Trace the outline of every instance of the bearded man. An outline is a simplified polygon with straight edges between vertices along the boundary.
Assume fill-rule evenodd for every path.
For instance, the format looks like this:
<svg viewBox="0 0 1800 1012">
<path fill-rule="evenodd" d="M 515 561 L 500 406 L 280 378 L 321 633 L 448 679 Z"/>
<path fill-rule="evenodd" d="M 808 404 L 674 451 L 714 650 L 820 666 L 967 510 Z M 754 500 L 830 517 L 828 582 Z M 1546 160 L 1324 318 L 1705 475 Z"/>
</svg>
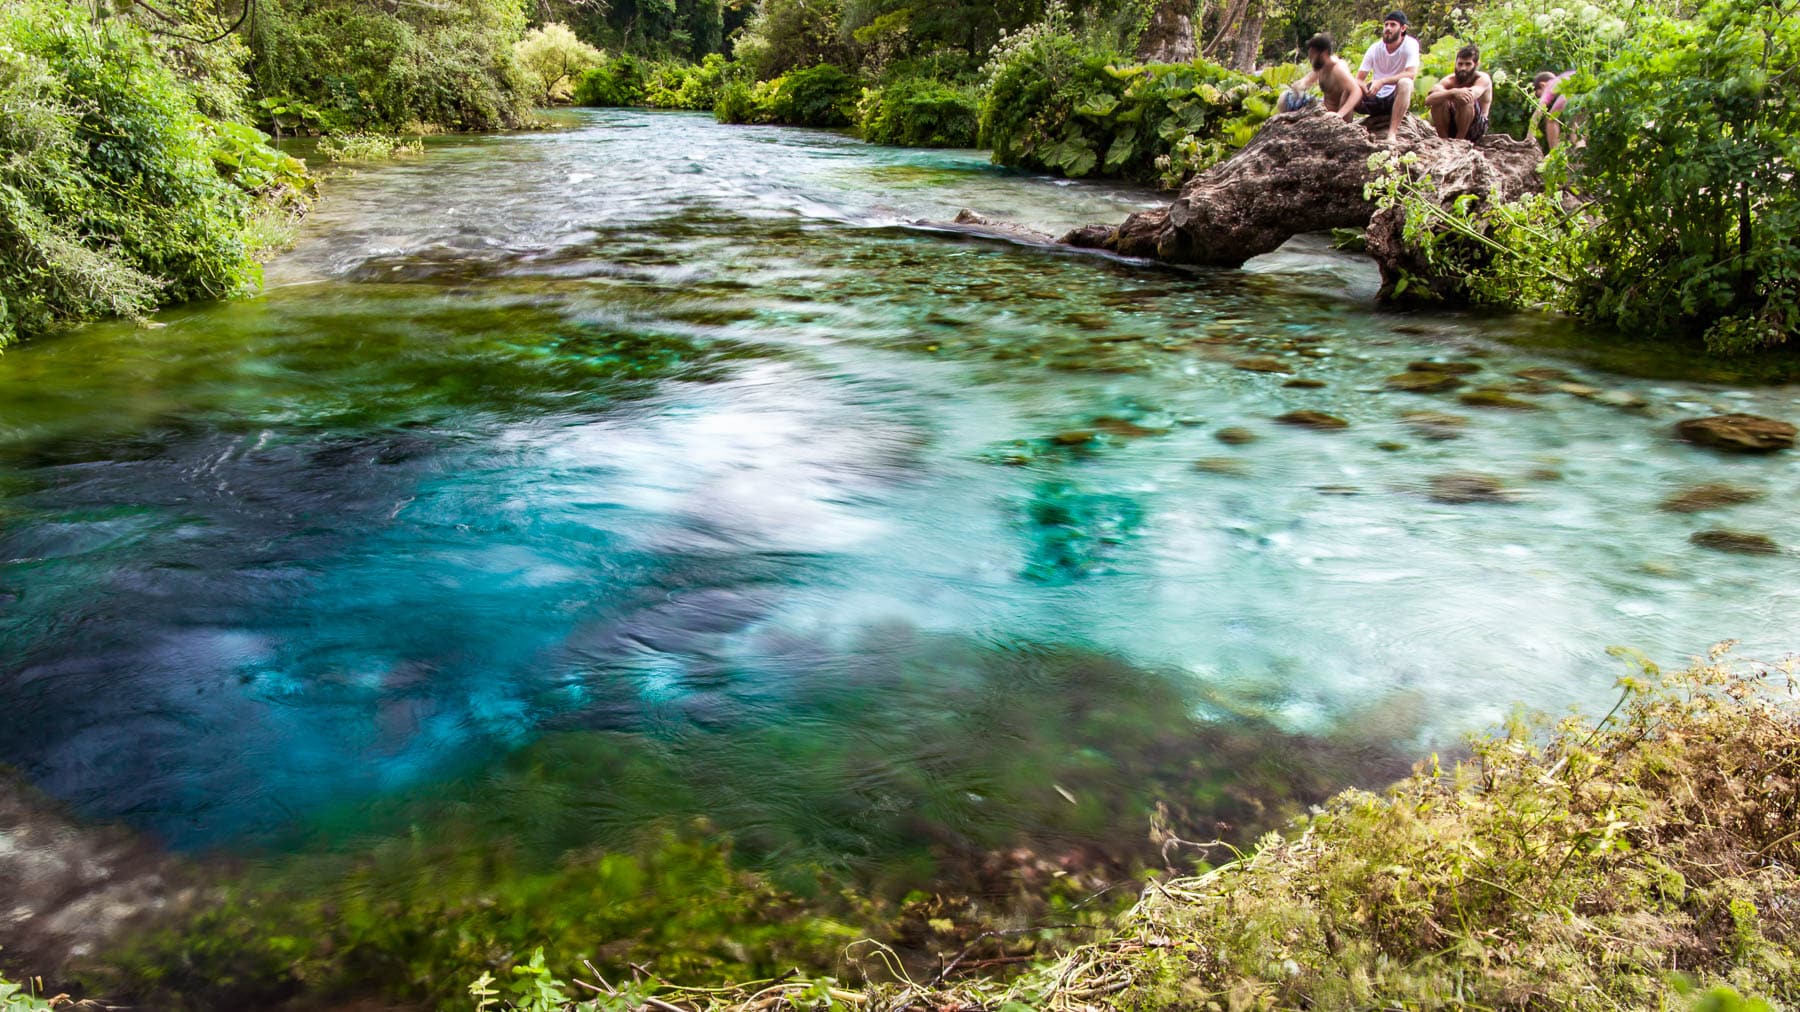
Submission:
<svg viewBox="0 0 1800 1012">
<path fill-rule="evenodd" d="M 1341 116 L 1347 122 L 1353 118 L 1363 93 L 1345 61 L 1334 53 L 1335 44 L 1328 34 L 1318 34 L 1309 41 L 1307 47 L 1312 70 L 1307 76 L 1293 84 L 1289 93 L 1283 96 L 1281 107 L 1283 112 L 1305 107 L 1313 100 L 1306 94 L 1315 84 L 1321 89 L 1326 110 Z"/>
<path fill-rule="evenodd" d="M 1467 45 L 1458 50 L 1455 57 L 1454 73 L 1438 81 L 1425 98 L 1438 137 L 1477 141 L 1486 133 L 1493 96 L 1493 85 L 1490 76 L 1479 69 L 1480 52 L 1477 46 Z"/>
<path fill-rule="evenodd" d="M 1402 11 L 1393 10 L 1384 18 L 1382 38 L 1370 46 L 1356 75 L 1365 90 L 1355 110 L 1374 119 L 1386 116 L 1388 125 L 1386 138 L 1389 143 L 1394 142 L 1399 124 L 1408 113 L 1420 62 L 1419 44 L 1408 32 L 1408 19 Z"/>
</svg>

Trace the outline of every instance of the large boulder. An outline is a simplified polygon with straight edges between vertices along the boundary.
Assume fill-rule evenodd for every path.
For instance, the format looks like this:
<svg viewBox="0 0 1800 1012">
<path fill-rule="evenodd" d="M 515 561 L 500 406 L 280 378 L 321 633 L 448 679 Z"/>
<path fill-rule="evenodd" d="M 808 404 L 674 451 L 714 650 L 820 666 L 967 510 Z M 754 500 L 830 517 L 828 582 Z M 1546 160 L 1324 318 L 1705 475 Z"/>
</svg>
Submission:
<svg viewBox="0 0 1800 1012">
<path fill-rule="evenodd" d="M 1064 235 L 1062 243 L 1176 262 L 1235 267 L 1254 256 L 1273 251 L 1293 235 L 1322 229 L 1368 227 L 1377 208 L 1363 193 L 1372 176 L 1370 156 L 1390 150 L 1419 156 L 1408 171 L 1431 174 L 1448 200 L 1470 192 L 1484 195 L 1497 188 L 1503 199 L 1513 200 L 1539 185 L 1537 167 L 1542 157 L 1534 144 L 1494 135 L 1476 144 L 1438 138 L 1425 120 L 1409 115 L 1392 146 L 1361 122 L 1348 123 L 1316 106 L 1271 118 L 1241 152 L 1190 180 L 1168 207 L 1135 214 L 1119 225 L 1089 225 Z M 1371 252 L 1383 259 L 1371 233 Z"/>
</svg>

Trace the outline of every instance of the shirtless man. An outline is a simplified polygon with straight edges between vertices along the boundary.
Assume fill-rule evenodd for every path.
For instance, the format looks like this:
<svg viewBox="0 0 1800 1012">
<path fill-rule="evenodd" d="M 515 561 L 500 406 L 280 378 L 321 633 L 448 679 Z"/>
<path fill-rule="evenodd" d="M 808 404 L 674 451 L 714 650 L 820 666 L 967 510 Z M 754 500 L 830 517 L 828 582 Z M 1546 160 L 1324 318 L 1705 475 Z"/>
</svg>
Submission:
<svg viewBox="0 0 1800 1012">
<path fill-rule="evenodd" d="M 1473 45 L 1466 45 L 1456 52 L 1454 73 L 1439 80 L 1424 99 L 1438 137 L 1477 141 L 1486 133 L 1493 96 L 1493 86 L 1490 76 L 1479 69 L 1479 49 Z"/>
<path fill-rule="evenodd" d="M 1385 115 L 1388 120 L 1386 140 L 1393 143 L 1400 122 L 1408 115 L 1416 77 L 1421 64 L 1418 40 L 1408 35 L 1408 19 L 1402 11 L 1394 10 L 1385 17 L 1382 38 L 1370 46 L 1356 75 L 1365 90 L 1355 110 L 1374 119 Z"/>
<path fill-rule="evenodd" d="M 1312 101 L 1304 94 L 1316 85 L 1320 88 L 1326 109 L 1333 114 L 1340 115 L 1347 123 L 1354 117 L 1357 105 L 1363 96 L 1362 89 L 1355 80 L 1346 62 L 1334 52 L 1334 42 L 1327 34 L 1320 34 L 1313 37 L 1307 44 L 1309 59 L 1313 69 L 1307 76 L 1293 84 L 1291 93 L 1283 98 L 1283 111 L 1301 108 Z"/>
</svg>

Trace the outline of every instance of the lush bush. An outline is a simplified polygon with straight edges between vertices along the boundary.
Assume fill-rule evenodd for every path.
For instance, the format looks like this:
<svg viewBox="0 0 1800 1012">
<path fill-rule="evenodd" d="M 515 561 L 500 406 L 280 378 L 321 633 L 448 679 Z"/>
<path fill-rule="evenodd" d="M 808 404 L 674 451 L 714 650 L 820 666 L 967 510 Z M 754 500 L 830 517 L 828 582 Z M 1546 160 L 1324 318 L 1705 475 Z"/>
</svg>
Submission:
<svg viewBox="0 0 1800 1012">
<path fill-rule="evenodd" d="M 643 104 L 648 74 L 644 63 L 629 55 L 621 55 L 583 72 L 573 88 L 572 99 L 576 105 L 595 107 L 627 107 Z"/>
<path fill-rule="evenodd" d="M 365 4 L 354 0 L 258 0 L 249 35 L 254 56 L 253 76 L 263 99 L 312 112 L 310 126 L 332 132 L 350 130 L 396 133 L 422 123 L 455 129 L 488 130 L 521 124 L 534 97 L 534 84 L 514 59 L 513 44 L 525 35 L 525 18 L 519 0 L 460 0 L 456 3 Z"/>
<path fill-rule="evenodd" d="M 565 24 L 551 22 L 529 32 L 513 46 L 514 57 L 535 85 L 538 100 L 544 104 L 569 100 L 576 78 L 603 59 L 600 51 L 578 39 Z"/>
<path fill-rule="evenodd" d="M 834 64 L 821 64 L 751 85 L 740 82 L 729 83 L 721 92 L 714 114 L 722 122 L 824 127 L 847 126 L 852 122 L 862 88 L 858 79 Z"/>
<path fill-rule="evenodd" d="M 858 106 L 859 131 L 866 140 L 879 144 L 921 147 L 970 147 L 976 143 L 979 127 L 979 103 L 970 91 L 923 78 L 904 78 L 881 87 L 867 90 Z"/>
<path fill-rule="evenodd" d="M 1101 174 L 1174 185 L 1246 144 L 1274 109 L 1277 86 L 1298 76 L 1294 67 L 1276 67 L 1258 77 L 1236 73 L 1202 60 L 1172 65 L 1121 65 L 1113 56 L 1084 45 L 1071 33 L 1050 23 L 1017 35 L 995 53 L 981 115 L 981 137 L 999 163 L 1055 172 L 1074 178 Z"/>
<path fill-rule="evenodd" d="M 1577 186 L 1598 208 L 1600 223 L 1591 238 L 1596 277 L 1579 294 L 1581 312 L 1626 329 L 1700 334 L 1716 350 L 1741 350 L 1785 342 L 1800 335 L 1800 150 L 1800 102 L 1793 91 L 1800 76 L 1800 3 L 1761 4 L 1713 0 L 1691 21 L 1656 15 L 1636 24 L 1630 39 L 1598 73 L 1568 81 L 1581 148 L 1576 156 Z"/>
<path fill-rule="evenodd" d="M 667 61 L 652 68 L 644 85 L 642 102 L 651 108 L 712 111 L 718 103 L 723 88 L 732 69 L 721 54 L 708 54 L 698 65 Z"/>
<path fill-rule="evenodd" d="M 755 9 L 733 49 L 733 56 L 750 68 L 758 80 L 771 80 L 790 71 L 822 64 L 852 64 L 853 60 L 840 29 L 844 16 L 842 0 L 757 0 Z"/>
<path fill-rule="evenodd" d="M 245 236 L 258 203 L 245 193 L 298 179 L 291 164 L 275 159 L 249 165 L 242 133 L 220 131 L 197 111 L 194 92 L 164 64 L 141 29 L 123 18 L 90 23 L 87 9 L 55 0 L 18 0 L 0 14 L 0 201 L 0 345 L 56 325 L 106 315 L 139 317 L 160 305 L 189 299 L 225 297 L 255 284 L 261 274 Z"/>
<path fill-rule="evenodd" d="M 339 162 L 376 162 L 423 154 L 422 138 L 358 132 L 329 135 L 319 142 L 318 153 L 328 160 Z"/>
</svg>

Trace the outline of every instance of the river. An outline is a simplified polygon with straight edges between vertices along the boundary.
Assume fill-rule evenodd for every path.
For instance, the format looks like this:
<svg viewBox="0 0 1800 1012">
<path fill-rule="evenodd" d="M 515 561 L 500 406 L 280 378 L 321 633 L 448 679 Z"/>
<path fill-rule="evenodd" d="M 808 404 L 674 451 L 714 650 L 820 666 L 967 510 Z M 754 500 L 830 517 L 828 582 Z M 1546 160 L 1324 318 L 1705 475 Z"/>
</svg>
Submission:
<svg viewBox="0 0 1800 1012">
<path fill-rule="evenodd" d="M 1376 737 L 1406 754 L 1497 722 L 1515 706 L 1605 708 L 1625 667 L 1605 650 L 1623 644 L 1671 665 L 1732 637 L 1743 655 L 1773 659 L 1790 649 L 1800 593 L 1790 558 L 1721 554 L 1689 544 L 1694 531 L 1729 525 L 1800 547 L 1795 457 L 1727 458 L 1673 439 L 1674 420 L 1719 411 L 1800 415 L 1800 388 L 1696 379 L 1695 361 L 1636 349 L 1602 357 L 1565 323 L 1535 317 L 1382 312 L 1368 262 L 1305 239 L 1240 271 L 1192 272 L 973 238 L 910 224 L 965 208 L 1052 231 L 1154 205 L 1155 193 L 1009 173 L 974 153 L 884 149 L 826 132 L 720 126 L 703 116 L 618 110 L 570 113 L 553 133 L 434 139 L 423 157 L 338 178 L 259 298 L 162 312 L 154 328 L 94 324 L 0 356 L 0 758 L 87 817 L 123 819 L 184 850 L 246 844 L 487 767 L 546 736 L 594 731 L 635 736 L 643 751 L 581 773 L 607 827 L 678 809 L 826 853 L 863 847 L 871 814 L 953 798 L 912 818 L 1009 825 L 1006 798 L 1122 791 L 1147 768 L 1107 754 L 1150 724 L 1252 719 L 1275 735 Z M 1384 380 L 1417 360 L 1468 363 L 1467 385 L 1512 385 L 1515 411 L 1388 389 Z M 1762 497 L 1715 513 L 1659 510 L 1664 497 L 1704 481 L 1747 486 Z M 1000 760 L 1086 764 L 1010 793 L 986 774 Z M 1332 413 L 1349 427 L 1329 432 L 1272 420 L 1297 409 Z"/>
</svg>

